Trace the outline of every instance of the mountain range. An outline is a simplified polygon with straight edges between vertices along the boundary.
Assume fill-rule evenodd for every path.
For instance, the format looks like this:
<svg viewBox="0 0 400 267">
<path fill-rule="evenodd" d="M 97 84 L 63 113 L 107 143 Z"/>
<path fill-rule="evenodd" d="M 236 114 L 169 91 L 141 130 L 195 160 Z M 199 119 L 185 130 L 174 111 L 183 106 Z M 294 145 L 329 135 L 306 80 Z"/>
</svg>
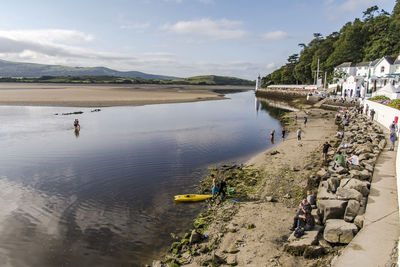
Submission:
<svg viewBox="0 0 400 267">
<path fill-rule="evenodd" d="M 0 77 L 32 77 L 53 76 L 57 77 L 62 76 L 110 76 L 128 78 L 154 79 L 165 80 L 170 80 L 178 78 L 176 77 L 168 76 L 151 74 L 135 71 L 119 71 L 111 69 L 104 67 L 73 67 L 58 65 L 50 65 L 31 63 L 14 62 L 2 60 L 0 60 Z"/>
</svg>

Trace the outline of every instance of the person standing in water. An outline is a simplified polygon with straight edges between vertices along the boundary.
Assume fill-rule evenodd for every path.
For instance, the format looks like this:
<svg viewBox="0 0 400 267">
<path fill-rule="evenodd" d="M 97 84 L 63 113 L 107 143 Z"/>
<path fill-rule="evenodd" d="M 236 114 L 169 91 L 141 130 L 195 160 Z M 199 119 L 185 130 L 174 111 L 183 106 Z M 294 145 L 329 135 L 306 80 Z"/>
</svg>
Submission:
<svg viewBox="0 0 400 267">
<path fill-rule="evenodd" d="M 275 130 L 272 130 L 270 134 L 270 139 L 271 143 L 274 143 L 274 138 Z"/>
<path fill-rule="evenodd" d="M 79 120 L 77 119 L 75 119 L 74 124 L 75 129 L 80 129 L 80 127 Z"/>
</svg>

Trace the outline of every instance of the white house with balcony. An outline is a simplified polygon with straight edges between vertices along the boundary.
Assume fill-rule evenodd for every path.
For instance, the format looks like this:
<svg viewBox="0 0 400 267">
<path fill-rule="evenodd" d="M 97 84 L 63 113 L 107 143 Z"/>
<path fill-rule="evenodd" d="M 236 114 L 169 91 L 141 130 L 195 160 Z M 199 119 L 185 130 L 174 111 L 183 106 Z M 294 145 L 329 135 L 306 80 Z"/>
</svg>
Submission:
<svg viewBox="0 0 400 267">
<path fill-rule="evenodd" d="M 342 87 L 342 97 L 348 97 L 355 98 L 359 97 L 363 98 L 367 96 L 390 83 L 395 88 L 400 88 L 400 55 L 396 57 L 384 57 L 371 61 L 357 63 L 347 62 L 341 64 L 334 69 L 335 75 L 337 80 L 337 84 Z"/>
</svg>

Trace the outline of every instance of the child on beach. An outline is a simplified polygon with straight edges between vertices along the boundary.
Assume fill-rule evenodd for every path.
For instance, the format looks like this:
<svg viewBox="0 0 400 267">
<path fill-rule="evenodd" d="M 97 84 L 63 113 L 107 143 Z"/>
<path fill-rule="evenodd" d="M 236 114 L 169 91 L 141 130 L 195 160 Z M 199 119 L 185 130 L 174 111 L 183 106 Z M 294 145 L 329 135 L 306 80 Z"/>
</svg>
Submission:
<svg viewBox="0 0 400 267">
<path fill-rule="evenodd" d="M 218 189 L 215 176 L 212 174 L 211 173 L 212 183 L 212 195 L 213 195 L 212 199 L 215 199 L 218 195 Z"/>
</svg>

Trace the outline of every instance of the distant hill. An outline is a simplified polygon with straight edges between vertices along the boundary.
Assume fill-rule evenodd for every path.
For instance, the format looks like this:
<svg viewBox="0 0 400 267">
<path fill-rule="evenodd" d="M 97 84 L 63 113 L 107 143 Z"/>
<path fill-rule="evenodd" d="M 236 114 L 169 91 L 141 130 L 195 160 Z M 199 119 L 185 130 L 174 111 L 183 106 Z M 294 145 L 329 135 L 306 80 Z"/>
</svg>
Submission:
<svg viewBox="0 0 400 267">
<path fill-rule="evenodd" d="M 210 75 L 207 75 L 203 76 L 196 76 L 187 78 L 179 79 L 174 79 L 167 82 L 170 82 L 174 84 L 178 84 L 199 85 L 246 85 L 251 86 L 255 85 L 255 82 L 253 81 L 232 77 L 220 76 Z"/>
<path fill-rule="evenodd" d="M 176 79 L 177 77 L 149 74 L 141 72 L 135 71 L 128 71 L 126 72 L 118 71 L 104 67 L 72 67 L 57 65 L 49 65 L 30 63 L 13 62 L 2 60 L 0 60 L 0 77 L 28 77 L 32 78 L 46 76 L 60 77 L 61 76 L 110 76 L 128 78 L 154 79 L 167 80 Z"/>
</svg>

